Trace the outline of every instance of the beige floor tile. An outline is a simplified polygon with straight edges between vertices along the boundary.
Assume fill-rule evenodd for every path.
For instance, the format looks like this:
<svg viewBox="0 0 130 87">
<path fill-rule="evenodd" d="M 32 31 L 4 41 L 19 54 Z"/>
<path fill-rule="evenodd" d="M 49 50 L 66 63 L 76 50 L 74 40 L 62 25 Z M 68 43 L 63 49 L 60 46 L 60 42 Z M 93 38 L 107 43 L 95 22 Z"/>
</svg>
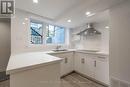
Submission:
<svg viewBox="0 0 130 87">
<path fill-rule="evenodd" d="M 65 81 L 69 83 L 65 84 L 61 84 L 63 85 L 60 87 L 106 87 L 104 86 L 103 86 L 86 78 L 83 77 L 76 73 L 72 73 L 72 74 L 67 76 L 63 78 L 62 77 L 62 81 Z M 67 86 L 68 84 L 69 86 Z M 70 84 L 71 85 L 69 85 L 69 84 Z"/>
<path fill-rule="evenodd" d="M 61 79 L 61 87 L 106 87 L 104 86 L 103 86 L 90 80 L 83 77 L 76 73 L 72 73 L 72 74 L 65 77 Z M 0 87 L 9 87 L 9 80 L 1 82 L 0 83 Z"/>
</svg>

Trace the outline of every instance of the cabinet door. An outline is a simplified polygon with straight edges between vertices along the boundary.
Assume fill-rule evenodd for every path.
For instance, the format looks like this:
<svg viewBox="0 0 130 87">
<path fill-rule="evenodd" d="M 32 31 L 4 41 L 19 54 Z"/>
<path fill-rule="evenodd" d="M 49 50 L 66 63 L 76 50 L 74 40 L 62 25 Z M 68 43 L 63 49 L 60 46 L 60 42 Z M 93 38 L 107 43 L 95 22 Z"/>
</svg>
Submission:
<svg viewBox="0 0 130 87">
<path fill-rule="evenodd" d="M 63 59 L 61 62 L 61 67 L 60 65 L 61 69 L 61 76 L 65 75 L 66 73 L 66 62 L 65 64 L 66 60 L 66 56 L 62 53 L 63 54 L 59 53 L 61 54 L 55 54 L 53 55 L 60 58 L 64 58 Z"/>
<path fill-rule="evenodd" d="M 74 69 L 78 72 L 84 74 L 85 62 L 85 58 L 86 58 L 85 54 L 76 52 L 75 54 L 74 65 Z"/>
<path fill-rule="evenodd" d="M 66 58 L 65 60 L 66 66 L 66 73 L 69 73 L 73 71 L 74 69 L 73 65 L 74 66 L 73 62 L 74 64 L 73 52 L 69 53 L 67 53 L 65 54 Z"/>
<path fill-rule="evenodd" d="M 61 76 L 65 75 L 73 71 L 73 60 L 74 62 L 73 57 L 73 52 L 69 52 L 71 53 L 61 53 L 53 55 L 61 58 L 63 58 L 62 62 L 61 63 Z"/>
<path fill-rule="evenodd" d="M 86 58 L 85 63 L 86 61 L 85 66 L 85 70 L 84 68 L 85 72 L 84 74 L 92 78 L 94 77 L 94 73 L 95 63 L 95 56 L 90 54 L 86 54 Z"/>
<path fill-rule="evenodd" d="M 96 59 L 96 63 L 95 74 L 95 79 L 100 81 L 104 83 L 109 85 L 109 63 L 107 59 L 108 58 L 102 57 L 100 57 Z M 103 60 L 103 58 L 104 58 L 104 59 Z"/>
</svg>

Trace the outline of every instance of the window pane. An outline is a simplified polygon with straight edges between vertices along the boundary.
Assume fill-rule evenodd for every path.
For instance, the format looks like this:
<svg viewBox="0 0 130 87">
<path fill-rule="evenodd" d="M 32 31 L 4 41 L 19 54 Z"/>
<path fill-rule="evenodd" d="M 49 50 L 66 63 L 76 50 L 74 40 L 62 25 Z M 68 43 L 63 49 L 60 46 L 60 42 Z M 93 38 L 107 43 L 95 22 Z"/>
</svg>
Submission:
<svg viewBox="0 0 130 87">
<path fill-rule="evenodd" d="M 41 23 L 31 22 L 31 44 L 42 44 L 43 43 L 42 39 L 43 33 L 43 25 Z"/>
<path fill-rule="evenodd" d="M 53 44 L 64 44 L 65 40 L 65 29 L 62 27 L 55 26 L 51 25 L 50 24 L 47 30 L 47 38 L 46 43 Z"/>
<path fill-rule="evenodd" d="M 55 27 L 55 39 L 54 37 L 55 43 L 59 44 L 63 44 L 65 40 L 65 32 L 64 28 L 60 27 Z"/>
</svg>

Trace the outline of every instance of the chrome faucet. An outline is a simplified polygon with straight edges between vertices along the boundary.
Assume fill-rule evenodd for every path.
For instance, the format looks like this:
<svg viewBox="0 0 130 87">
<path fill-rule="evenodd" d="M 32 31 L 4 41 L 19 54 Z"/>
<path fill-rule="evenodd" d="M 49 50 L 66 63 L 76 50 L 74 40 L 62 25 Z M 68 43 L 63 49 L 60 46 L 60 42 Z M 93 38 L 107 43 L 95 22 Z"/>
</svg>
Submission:
<svg viewBox="0 0 130 87">
<path fill-rule="evenodd" d="M 62 46 L 61 45 L 57 45 L 56 48 L 56 50 L 59 50 Z"/>
</svg>

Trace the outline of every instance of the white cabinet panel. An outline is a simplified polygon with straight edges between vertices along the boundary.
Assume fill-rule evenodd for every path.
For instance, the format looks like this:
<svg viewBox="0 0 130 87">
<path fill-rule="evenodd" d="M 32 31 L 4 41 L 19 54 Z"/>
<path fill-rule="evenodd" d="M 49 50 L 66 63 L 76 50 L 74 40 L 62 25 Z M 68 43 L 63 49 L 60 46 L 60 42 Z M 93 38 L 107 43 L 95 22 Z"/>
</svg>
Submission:
<svg viewBox="0 0 130 87">
<path fill-rule="evenodd" d="M 85 54 L 81 53 L 75 53 L 74 66 L 74 70 L 80 73 L 84 74 L 85 65 L 85 61 L 86 57 Z"/>
<path fill-rule="evenodd" d="M 97 58 L 96 61 L 95 75 L 95 79 L 104 83 L 109 84 L 109 61 L 108 63 L 107 59 L 108 58 L 104 59 Z M 101 58 L 103 58 L 102 56 Z M 105 57 L 104 56 L 104 58 L 105 58 Z"/>
<path fill-rule="evenodd" d="M 85 75 L 86 75 L 93 78 L 94 76 L 95 63 L 95 56 L 89 55 L 85 55 L 87 56 L 86 61 L 86 62 L 85 66 L 86 64 L 85 69 Z"/>
<path fill-rule="evenodd" d="M 109 85 L 109 63 L 108 58 L 105 57 L 107 56 L 102 56 L 91 54 L 86 54 L 78 52 L 75 53 L 74 70 L 79 72 L 80 73 L 90 77 L 104 83 Z"/>
<path fill-rule="evenodd" d="M 74 70 L 73 67 L 73 63 L 74 61 L 73 56 L 73 52 L 69 53 L 67 53 L 66 52 L 65 57 L 66 55 L 64 63 L 66 64 L 66 71 L 64 72 L 68 73 L 72 72 Z"/>
<path fill-rule="evenodd" d="M 62 60 L 61 65 L 61 76 L 65 75 L 69 73 L 74 70 L 80 73 L 90 77 L 104 83 L 109 85 L 109 64 L 108 57 L 106 56 L 91 54 L 84 53 L 78 52 L 72 53 L 74 52 L 69 52 L 71 53 L 63 53 L 53 55 L 64 59 Z"/>
<path fill-rule="evenodd" d="M 53 54 L 51 55 L 56 56 L 64 59 L 62 61 L 61 64 L 61 76 L 65 75 L 73 71 L 73 60 L 74 62 L 73 57 L 73 52 L 69 52 L 71 53 L 65 53 Z"/>
</svg>

